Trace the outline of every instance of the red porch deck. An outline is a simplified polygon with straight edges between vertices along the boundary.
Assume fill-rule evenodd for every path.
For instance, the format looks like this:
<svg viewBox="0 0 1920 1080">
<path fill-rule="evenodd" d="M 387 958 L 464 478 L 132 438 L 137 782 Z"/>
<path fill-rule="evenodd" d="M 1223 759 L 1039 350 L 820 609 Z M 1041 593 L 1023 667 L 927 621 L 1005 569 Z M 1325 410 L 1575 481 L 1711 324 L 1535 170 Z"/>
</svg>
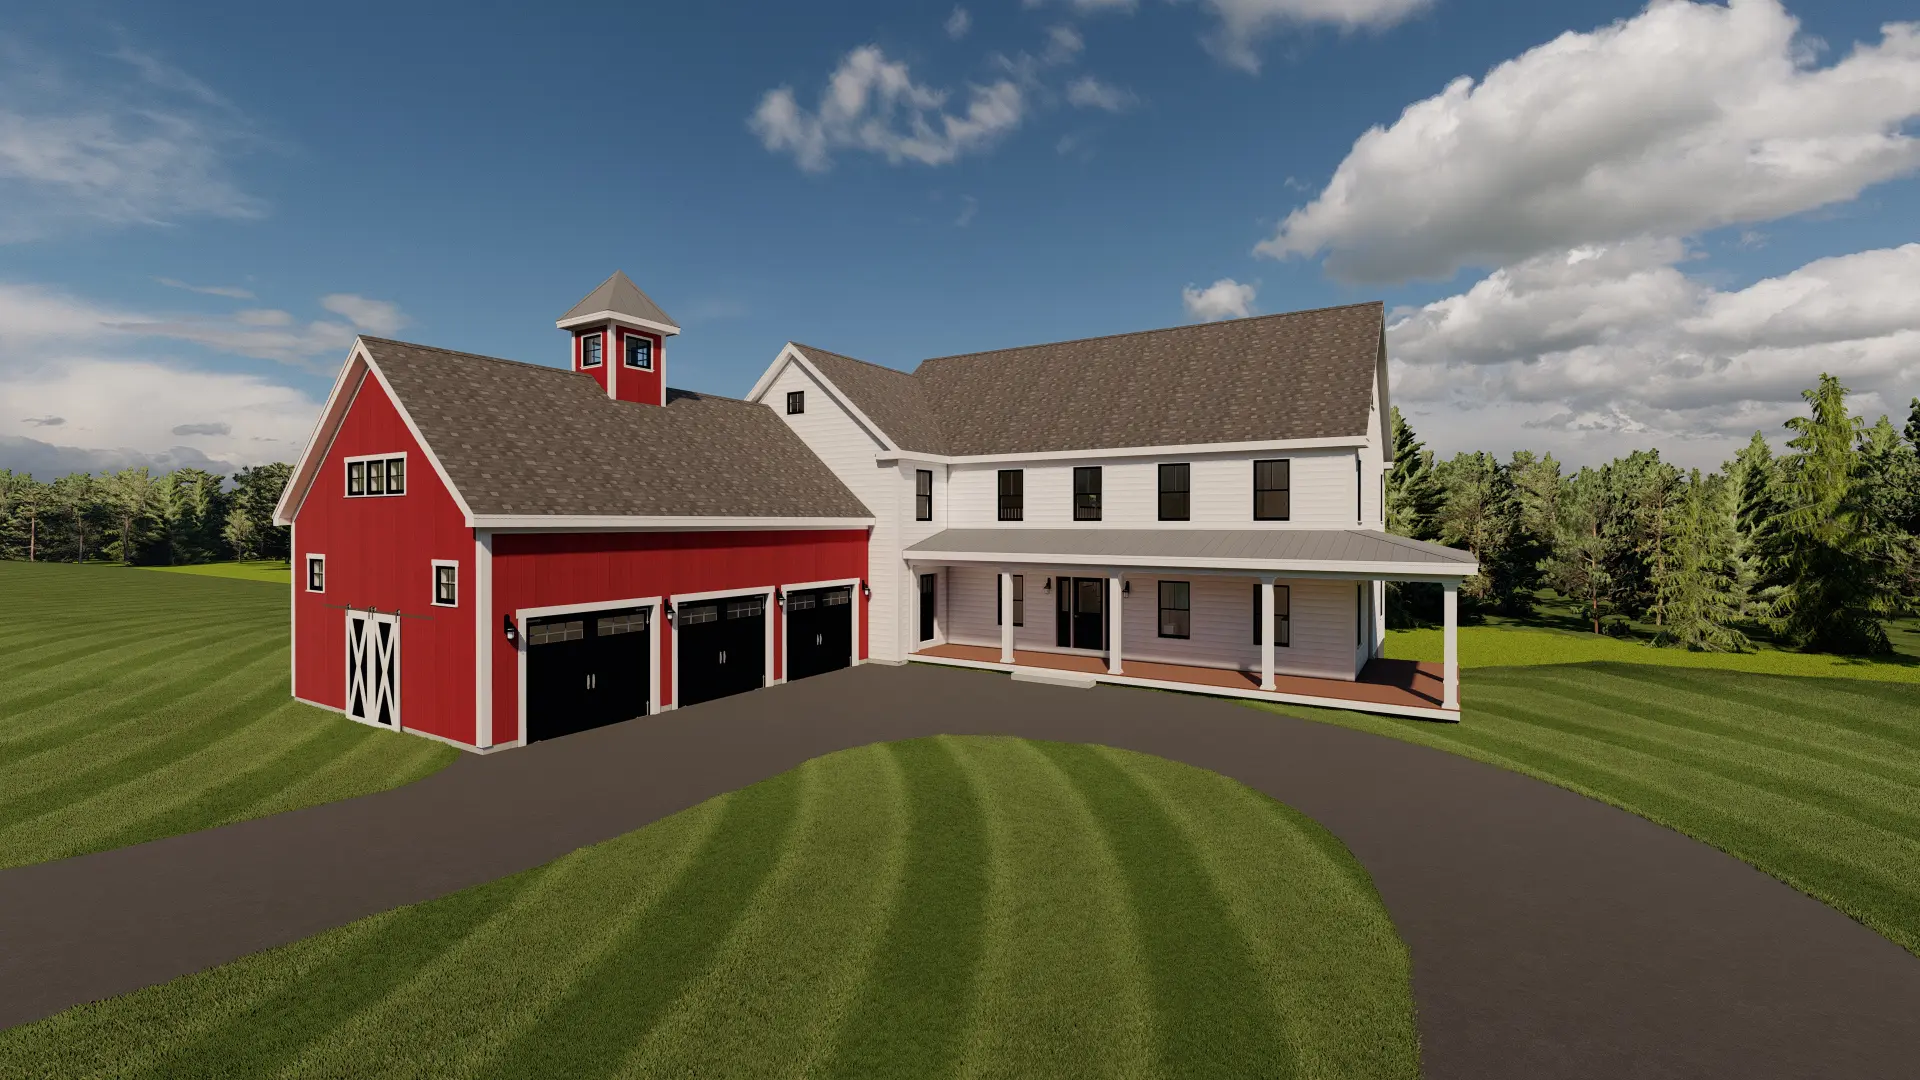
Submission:
<svg viewBox="0 0 1920 1080">
<path fill-rule="evenodd" d="M 1157 684 L 1184 684 L 1201 692 L 1226 693 L 1249 698 L 1340 703 L 1360 709 L 1416 715 L 1443 713 L 1448 719 L 1457 718 L 1457 710 L 1442 710 L 1443 668 L 1437 663 L 1380 659 L 1370 661 L 1356 681 L 1275 674 L 1275 691 L 1260 691 L 1258 674 L 1225 669 L 1125 659 L 1119 679 Z M 961 662 L 968 666 L 986 666 L 1001 670 L 1020 668 L 1068 671 L 1110 679 L 1105 658 L 1016 649 L 1014 665 L 1001 664 L 999 648 L 954 644 L 925 647 L 910 655 L 909 659 Z"/>
</svg>

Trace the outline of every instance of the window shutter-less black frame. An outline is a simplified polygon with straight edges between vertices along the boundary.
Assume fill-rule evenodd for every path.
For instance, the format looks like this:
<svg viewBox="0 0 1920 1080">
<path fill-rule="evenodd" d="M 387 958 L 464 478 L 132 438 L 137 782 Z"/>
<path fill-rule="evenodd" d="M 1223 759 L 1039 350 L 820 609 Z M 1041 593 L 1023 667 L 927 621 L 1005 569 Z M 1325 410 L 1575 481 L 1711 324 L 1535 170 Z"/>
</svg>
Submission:
<svg viewBox="0 0 1920 1080">
<path fill-rule="evenodd" d="M 1102 521 L 1102 499 L 1103 475 L 1101 466 L 1080 466 L 1073 469 L 1073 521 Z"/>
<path fill-rule="evenodd" d="M 1190 583 L 1185 581 L 1159 581 L 1158 586 L 1159 616 L 1158 621 L 1158 636 L 1162 638 L 1186 639 L 1191 637 L 1191 596 Z"/>
<path fill-rule="evenodd" d="M 1290 519 L 1290 458 L 1253 461 L 1253 518 L 1259 521 L 1285 521 Z"/>
<path fill-rule="evenodd" d="M 1023 521 L 1024 505 L 1024 478 L 1023 469 L 998 470 L 997 519 L 1003 521 Z"/>
<path fill-rule="evenodd" d="M 802 415 L 805 410 L 805 396 L 803 390 L 787 391 L 786 398 L 786 415 Z"/>
<path fill-rule="evenodd" d="M 1191 467 L 1189 463 L 1163 463 L 1158 466 L 1158 521 L 1190 521 L 1191 505 Z"/>
<path fill-rule="evenodd" d="M 915 470 L 915 521 L 932 521 L 932 497 L 933 475 L 932 470 Z"/>
</svg>

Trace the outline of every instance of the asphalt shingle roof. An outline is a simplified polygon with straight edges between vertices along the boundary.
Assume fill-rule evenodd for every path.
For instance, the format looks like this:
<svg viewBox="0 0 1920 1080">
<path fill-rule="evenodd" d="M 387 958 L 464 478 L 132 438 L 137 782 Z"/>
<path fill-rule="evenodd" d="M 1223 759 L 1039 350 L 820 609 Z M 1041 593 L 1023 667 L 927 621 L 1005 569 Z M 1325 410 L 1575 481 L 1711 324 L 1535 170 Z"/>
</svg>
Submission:
<svg viewBox="0 0 1920 1080">
<path fill-rule="evenodd" d="M 872 513 L 767 406 L 670 389 L 665 407 L 610 400 L 591 378 L 568 370 L 363 336 L 365 346 L 475 515 L 584 515 L 869 518 Z"/>
<path fill-rule="evenodd" d="M 805 346 L 797 346 L 903 449 L 954 455 L 1012 454 L 1084 449 L 1360 436 L 1366 435 L 1384 327 L 1384 305 L 1368 303 L 929 359 L 911 375 Z"/>
</svg>

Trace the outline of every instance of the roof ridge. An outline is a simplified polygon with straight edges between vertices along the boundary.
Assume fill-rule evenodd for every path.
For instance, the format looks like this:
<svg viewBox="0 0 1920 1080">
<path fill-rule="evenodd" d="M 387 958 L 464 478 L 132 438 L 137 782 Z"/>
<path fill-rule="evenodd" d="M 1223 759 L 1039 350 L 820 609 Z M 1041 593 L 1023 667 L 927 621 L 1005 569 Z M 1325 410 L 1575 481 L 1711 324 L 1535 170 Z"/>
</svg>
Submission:
<svg viewBox="0 0 1920 1080">
<path fill-rule="evenodd" d="M 1384 320 L 1384 301 L 1374 300 L 1350 304 L 1331 305 L 1315 308 L 1199 323 L 1191 323 L 1111 334 L 1061 340 L 957 354 L 951 354 L 923 359 L 915 371 L 907 374 L 918 374 L 919 368 L 934 361 L 985 356 L 1001 353 L 1056 346 L 1078 344 L 1184 331 L 1211 326 L 1219 326 L 1282 319 L 1353 308 L 1370 307 L 1382 307 Z"/>
</svg>

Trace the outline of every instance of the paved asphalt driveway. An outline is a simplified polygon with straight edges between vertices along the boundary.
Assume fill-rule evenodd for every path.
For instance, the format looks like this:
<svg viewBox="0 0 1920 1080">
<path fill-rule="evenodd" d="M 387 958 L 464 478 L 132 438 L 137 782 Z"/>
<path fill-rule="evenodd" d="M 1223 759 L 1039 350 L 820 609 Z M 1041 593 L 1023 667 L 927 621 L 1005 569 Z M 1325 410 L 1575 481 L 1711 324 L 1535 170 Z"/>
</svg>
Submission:
<svg viewBox="0 0 1920 1080">
<path fill-rule="evenodd" d="M 1425 1070 L 1430 1077 L 1912 1077 L 1920 1074 L 1920 961 L 1866 928 L 1717 851 L 1633 816 L 1537 781 L 1437 751 L 1209 699 L 1110 687 L 1081 690 L 1015 683 L 1000 675 L 939 668 L 867 666 L 457 764 L 403 789 L 104 853 L 0 872 L 0 1027 L 188 973 L 370 914 L 520 871 L 843 747 L 937 733 L 993 733 L 1108 744 L 1188 762 L 1232 776 L 1309 814 L 1339 836 L 1369 870 L 1412 953 Z"/>
</svg>

